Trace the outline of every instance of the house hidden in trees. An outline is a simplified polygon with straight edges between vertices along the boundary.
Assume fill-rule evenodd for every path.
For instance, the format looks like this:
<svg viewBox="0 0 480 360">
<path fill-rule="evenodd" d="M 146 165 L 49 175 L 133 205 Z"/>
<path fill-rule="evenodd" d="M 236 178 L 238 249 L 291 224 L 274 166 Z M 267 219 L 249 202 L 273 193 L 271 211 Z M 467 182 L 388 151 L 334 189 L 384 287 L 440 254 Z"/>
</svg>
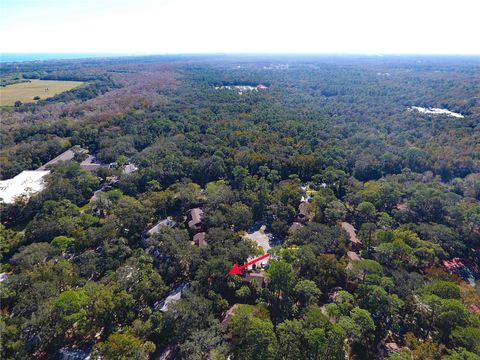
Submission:
<svg viewBox="0 0 480 360">
<path fill-rule="evenodd" d="M 176 224 L 176 222 L 171 218 L 173 217 L 168 217 L 165 219 L 159 220 L 154 226 L 147 231 L 147 234 L 148 236 L 152 236 L 160 232 L 161 228 L 167 226 L 165 227 L 169 227 L 173 228 Z"/>
<path fill-rule="evenodd" d="M 55 165 L 63 161 L 71 161 L 75 159 L 75 155 L 79 155 L 86 156 L 84 160 L 80 162 L 80 169 L 88 171 L 94 171 L 105 165 L 98 162 L 95 156 L 88 154 L 88 150 L 84 149 L 77 145 L 76 145 L 56 157 L 37 169 L 38 170 L 47 170 L 51 166 Z"/>
<path fill-rule="evenodd" d="M 265 288 L 267 284 L 268 280 L 264 273 L 265 272 L 250 272 L 252 273 L 247 273 L 242 279 L 243 282 L 255 283 L 258 287 L 263 288 Z"/>
<path fill-rule="evenodd" d="M 476 283 L 480 278 L 480 265 L 471 260 L 467 259 L 463 259 L 456 257 L 458 258 L 453 258 L 449 260 L 443 260 L 443 264 L 450 273 L 458 275 L 466 281 L 470 283 L 471 286 L 476 287 Z"/>
<path fill-rule="evenodd" d="M 97 160 L 93 155 L 88 155 L 87 158 L 80 163 L 80 168 L 83 170 L 90 171 L 94 171 L 104 166 L 100 163 Z"/>
<path fill-rule="evenodd" d="M 188 211 L 188 217 L 189 220 L 187 225 L 191 234 L 193 235 L 192 240 L 195 245 L 201 248 L 208 246 L 206 239 L 206 234 L 203 230 L 203 226 L 202 222 L 204 213 L 202 209 L 198 208 L 194 208 Z"/>
<path fill-rule="evenodd" d="M 470 304 L 468 307 L 468 308 L 471 312 L 475 314 L 479 314 L 480 316 L 480 305 L 474 304 Z"/>
<path fill-rule="evenodd" d="M 293 233 L 303 227 L 307 222 L 311 220 L 312 216 L 311 205 L 309 201 L 304 199 L 306 198 L 302 196 L 302 202 L 299 204 L 296 216 L 293 223 L 290 226 L 288 232 Z"/>
<path fill-rule="evenodd" d="M 67 346 L 63 347 L 56 352 L 53 357 L 54 360 L 86 360 L 90 359 L 93 348 L 89 347 L 81 347 L 73 345 L 71 346 Z"/>
<path fill-rule="evenodd" d="M 385 343 L 385 349 L 387 354 L 391 354 L 393 353 L 400 352 L 401 350 L 400 346 L 395 342 L 391 341 L 393 342 L 389 342 Z"/>
<path fill-rule="evenodd" d="M 205 232 L 201 232 L 196 234 L 193 236 L 193 241 L 195 245 L 201 248 L 206 247 L 208 244 L 206 240 L 206 234 Z"/>
<path fill-rule="evenodd" d="M 188 227 L 192 234 L 195 234 L 202 231 L 202 222 L 203 212 L 204 211 L 199 208 L 194 208 L 189 211 L 189 216 Z"/>
<path fill-rule="evenodd" d="M 223 318 L 221 322 L 221 326 L 226 330 L 231 320 L 235 313 L 235 311 L 238 306 L 238 304 L 235 304 L 227 310 L 223 315 Z"/>
<path fill-rule="evenodd" d="M 341 225 L 344 230 L 348 233 L 349 237 L 349 249 L 353 251 L 357 251 L 361 249 L 362 243 L 357 237 L 356 233 L 356 229 L 350 223 L 346 222 L 342 222 Z"/>
<path fill-rule="evenodd" d="M 381 340 L 380 341 L 377 345 L 377 349 L 382 358 L 387 357 L 392 354 L 395 353 L 402 351 L 403 347 L 399 345 L 398 340 L 398 338 L 389 330 L 385 338 Z"/>
<path fill-rule="evenodd" d="M 144 235 L 141 240 L 141 244 L 145 249 L 145 251 L 153 257 L 155 265 L 164 260 L 164 255 L 159 249 L 154 238 L 154 236 L 160 232 L 163 227 L 168 227 L 172 228 L 176 226 L 176 222 L 170 217 L 165 218 L 167 219 L 162 219 L 157 222 L 153 227 L 146 231 Z"/>
<path fill-rule="evenodd" d="M 355 252 L 351 251 L 347 251 L 347 253 L 348 263 L 346 267 L 347 270 L 351 270 L 353 267 L 353 263 L 356 261 L 360 261 L 361 259 L 361 257 Z"/>
<path fill-rule="evenodd" d="M 304 226 L 304 225 L 298 222 L 293 222 L 290 226 L 288 231 L 291 233 L 292 233 L 298 230 Z"/>
<path fill-rule="evenodd" d="M 167 311 L 170 304 L 181 299 L 183 294 L 190 287 L 190 283 L 184 282 L 177 286 L 169 293 L 165 299 L 154 304 L 154 308 L 158 311 L 165 312 Z"/>
<path fill-rule="evenodd" d="M 295 223 L 296 222 L 303 224 L 307 222 L 311 219 L 311 205 L 308 201 L 304 201 L 299 204 L 297 215 L 295 219 Z"/>
<path fill-rule="evenodd" d="M 173 345 L 169 345 L 162 349 L 161 349 L 159 354 L 154 357 L 155 360 L 175 360 L 180 359 L 179 349 Z"/>
<path fill-rule="evenodd" d="M 362 272 L 358 272 L 352 276 L 348 276 L 347 278 L 346 285 L 346 289 L 349 291 L 354 291 L 357 287 L 359 282 L 363 281 L 364 277 L 364 273 Z M 346 270 L 353 270 L 354 268 L 354 263 L 362 260 L 361 259 L 361 258 L 356 252 L 352 251 L 347 251 L 347 254 L 346 254 L 348 262 L 346 268 Z"/>
<path fill-rule="evenodd" d="M 73 160 L 76 153 L 84 153 L 84 150 L 77 146 L 73 146 L 75 147 L 70 148 L 46 163 L 37 169 L 38 170 L 46 170 L 51 166 L 63 161 L 69 161 Z"/>
<path fill-rule="evenodd" d="M 123 166 L 123 168 L 122 172 L 125 174 L 129 174 L 134 172 L 138 170 L 138 167 L 133 163 L 129 162 Z"/>
</svg>

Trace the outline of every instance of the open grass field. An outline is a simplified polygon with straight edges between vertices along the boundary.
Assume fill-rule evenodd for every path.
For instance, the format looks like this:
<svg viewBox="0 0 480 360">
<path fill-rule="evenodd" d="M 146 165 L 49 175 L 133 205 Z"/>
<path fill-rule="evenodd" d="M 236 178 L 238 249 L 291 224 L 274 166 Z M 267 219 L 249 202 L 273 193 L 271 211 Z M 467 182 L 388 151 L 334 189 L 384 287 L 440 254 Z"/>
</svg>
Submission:
<svg viewBox="0 0 480 360">
<path fill-rule="evenodd" d="M 16 101 L 20 101 L 24 103 L 35 102 L 34 97 L 38 96 L 41 99 L 45 99 L 66 91 L 70 90 L 83 84 L 83 82 L 73 81 L 40 80 L 32 80 L 29 82 L 20 83 L 9 85 L 4 87 L 0 87 L 0 106 L 13 106 Z"/>
</svg>

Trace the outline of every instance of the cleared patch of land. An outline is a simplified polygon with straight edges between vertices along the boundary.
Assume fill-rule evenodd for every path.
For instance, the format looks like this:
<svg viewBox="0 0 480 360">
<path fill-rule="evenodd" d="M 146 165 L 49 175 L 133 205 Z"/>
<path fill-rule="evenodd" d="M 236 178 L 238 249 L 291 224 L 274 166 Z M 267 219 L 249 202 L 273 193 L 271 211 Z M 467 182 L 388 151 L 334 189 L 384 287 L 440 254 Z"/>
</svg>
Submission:
<svg viewBox="0 0 480 360">
<path fill-rule="evenodd" d="M 58 94 L 75 88 L 83 84 L 83 82 L 73 81 L 42 80 L 41 80 L 35 80 L 37 79 L 26 82 L 9 85 L 4 87 L 0 87 L 0 106 L 13 106 L 17 100 L 23 103 L 35 102 L 37 101 L 33 99 L 38 96 L 41 99 L 46 99 Z"/>
</svg>

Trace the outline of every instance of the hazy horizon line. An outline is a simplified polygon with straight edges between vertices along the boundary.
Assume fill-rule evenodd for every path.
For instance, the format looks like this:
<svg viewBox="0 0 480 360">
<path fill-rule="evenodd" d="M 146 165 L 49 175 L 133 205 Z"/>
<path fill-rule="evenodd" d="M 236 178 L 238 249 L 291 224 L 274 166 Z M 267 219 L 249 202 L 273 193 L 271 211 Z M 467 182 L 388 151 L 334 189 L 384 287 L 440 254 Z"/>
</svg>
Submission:
<svg viewBox="0 0 480 360">
<path fill-rule="evenodd" d="M 128 57 L 136 57 L 177 56 L 181 57 L 188 56 L 228 56 L 287 56 L 296 57 L 303 56 L 307 57 L 316 56 L 352 56 L 375 57 L 411 57 L 415 56 L 426 57 L 480 57 L 480 53 L 406 53 L 356 52 L 275 52 L 177 52 L 154 53 L 100 52 L 2 52 L 0 55 L 0 62 L 4 63 L 11 62 L 25 62 L 38 61 L 61 60 L 73 60 L 101 58 Z M 13 59 L 15 56 L 20 57 L 27 57 L 42 56 L 46 58 L 17 59 Z M 65 55 L 65 58 L 60 57 Z"/>
</svg>

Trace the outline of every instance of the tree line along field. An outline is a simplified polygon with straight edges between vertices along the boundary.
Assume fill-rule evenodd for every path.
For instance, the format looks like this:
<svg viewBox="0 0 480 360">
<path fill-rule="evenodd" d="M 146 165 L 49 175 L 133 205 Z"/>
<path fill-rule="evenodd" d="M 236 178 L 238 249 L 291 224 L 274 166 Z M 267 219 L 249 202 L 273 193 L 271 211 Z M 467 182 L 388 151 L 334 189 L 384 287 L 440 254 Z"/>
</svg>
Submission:
<svg viewBox="0 0 480 360">
<path fill-rule="evenodd" d="M 35 102 L 41 99 L 46 99 L 66 91 L 71 90 L 82 85 L 84 82 L 76 81 L 44 80 L 34 79 L 28 81 L 0 87 L 0 106 L 13 106 L 18 101 L 25 103 Z"/>
<path fill-rule="evenodd" d="M 479 360 L 480 353 L 479 269 L 480 257 L 480 112 L 480 58 L 468 57 L 321 57 L 162 57 L 93 59 L 2 65 L 2 76 L 81 81 L 86 84 L 38 102 L 0 109 L 1 179 L 8 179 L 25 170 L 34 170 L 73 146 L 84 148 L 105 166 L 88 171 L 82 167 L 82 155 L 53 165 L 42 192 L 7 204 L 0 201 L 0 322 L 2 359 L 63 359 L 74 356 L 105 360 L 138 359 L 233 360 L 372 360 Z M 269 236 L 274 238 L 267 268 L 244 276 L 227 276 L 233 265 L 261 255 L 258 243 Z M 412 106 L 443 108 L 462 114 L 462 118 L 413 111 Z M 125 171 L 127 162 L 135 165 L 135 170 Z"/>
</svg>

